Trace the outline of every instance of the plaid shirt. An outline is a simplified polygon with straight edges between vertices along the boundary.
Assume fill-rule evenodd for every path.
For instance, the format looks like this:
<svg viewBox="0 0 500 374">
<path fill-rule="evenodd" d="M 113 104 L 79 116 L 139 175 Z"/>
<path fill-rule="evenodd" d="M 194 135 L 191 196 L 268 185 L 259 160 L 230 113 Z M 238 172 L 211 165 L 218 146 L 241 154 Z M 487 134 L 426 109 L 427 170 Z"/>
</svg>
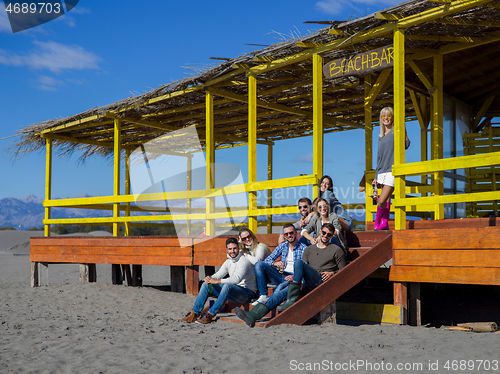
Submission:
<svg viewBox="0 0 500 374">
<path fill-rule="evenodd" d="M 284 264 L 289 250 L 289 243 L 286 241 L 277 246 L 274 251 L 263 261 L 268 264 L 272 264 L 277 258 L 281 256 L 281 260 Z M 293 250 L 294 262 L 302 259 L 304 251 L 307 246 L 303 243 L 298 241 Z"/>
</svg>

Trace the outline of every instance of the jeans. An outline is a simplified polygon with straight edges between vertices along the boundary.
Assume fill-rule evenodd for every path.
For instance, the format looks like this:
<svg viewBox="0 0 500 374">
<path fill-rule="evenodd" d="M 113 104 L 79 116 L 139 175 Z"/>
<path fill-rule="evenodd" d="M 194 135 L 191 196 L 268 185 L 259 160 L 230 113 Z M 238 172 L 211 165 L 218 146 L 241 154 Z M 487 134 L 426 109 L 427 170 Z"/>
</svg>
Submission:
<svg viewBox="0 0 500 374">
<path fill-rule="evenodd" d="M 268 293 L 267 283 L 269 282 L 274 284 L 279 285 L 283 282 L 286 276 L 292 274 L 285 272 L 282 274 L 280 274 L 277 268 L 263 261 L 258 261 L 255 265 L 254 269 L 257 282 L 258 291 L 259 295 L 267 295 Z"/>
<path fill-rule="evenodd" d="M 294 261 L 294 275 L 293 282 L 300 282 L 303 280 L 308 288 L 311 290 L 319 286 L 322 282 L 322 277 L 320 273 L 310 265 L 306 263 L 302 260 Z"/>
<path fill-rule="evenodd" d="M 199 316 L 210 294 L 217 297 L 217 299 L 208 312 L 215 317 L 217 313 L 221 311 L 228 300 L 238 303 L 246 303 L 251 301 L 255 297 L 255 293 L 251 290 L 240 286 L 228 283 L 222 284 L 211 284 L 212 291 L 210 293 L 209 284 L 203 283 L 195 302 L 194 306 L 192 310 Z"/>
<path fill-rule="evenodd" d="M 274 291 L 271 297 L 269 298 L 265 304 L 271 311 L 287 299 L 288 289 L 288 281 L 286 281 L 282 283 L 278 285 L 278 286 Z"/>
</svg>

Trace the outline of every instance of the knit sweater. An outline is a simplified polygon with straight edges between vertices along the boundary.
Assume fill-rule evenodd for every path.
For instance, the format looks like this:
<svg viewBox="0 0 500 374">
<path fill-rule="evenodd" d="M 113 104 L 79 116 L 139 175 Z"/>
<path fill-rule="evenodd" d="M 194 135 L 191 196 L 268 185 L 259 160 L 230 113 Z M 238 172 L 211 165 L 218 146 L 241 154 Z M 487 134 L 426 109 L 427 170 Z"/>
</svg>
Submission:
<svg viewBox="0 0 500 374">
<path fill-rule="evenodd" d="M 228 255 L 228 259 L 223 263 L 221 267 L 216 273 L 212 275 L 212 278 L 217 279 L 221 279 L 221 284 L 229 283 L 244 287 L 256 292 L 257 290 L 256 278 L 255 277 L 254 268 L 250 262 L 243 255 L 240 251 L 236 258 L 232 258 Z M 228 275 L 230 277 L 223 278 Z"/>
<path fill-rule="evenodd" d="M 267 245 L 263 243 L 258 243 L 258 244 L 255 250 L 255 255 L 252 255 L 249 249 L 249 247 L 245 246 L 247 248 L 248 252 L 244 252 L 244 255 L 247 260 L 253 265 L 258 261 L 264 261 L 265 259 L 271 252 Z"/>
</svg>

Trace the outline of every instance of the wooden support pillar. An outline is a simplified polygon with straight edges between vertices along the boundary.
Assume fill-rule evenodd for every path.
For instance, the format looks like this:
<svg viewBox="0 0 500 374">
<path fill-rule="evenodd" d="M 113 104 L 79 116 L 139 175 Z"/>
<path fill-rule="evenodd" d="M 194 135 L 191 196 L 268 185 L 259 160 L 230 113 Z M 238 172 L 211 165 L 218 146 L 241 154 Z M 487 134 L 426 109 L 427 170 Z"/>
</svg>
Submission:
<svg viewBox="0 0 500 374">
<path fill-rule="evenodd" d="M 120 176 L 121 142 L 121 120 L 114 118 L 114 165 L 113 170 L 114 174 L 113 183 L 113 196 L 120 196 Z M 112 264 L 112 284 L 123 284 L 123 276 L 122 269 L 121 265 L 116 264 Z M 120 215 L 120 208 L 119 203 L 113 203 L 113 218 L 117 219 Z M 113 236 L 119 236 L 120 226 L 118 222 L 113 222 Z"/>
<path fill-rule="evenodd" d="M 143 283 L 142 272 L 142 265 L 132 265 L 132 286 L 137 287 L 142 287 Z"/>
<path fill-rule="evenodd" d="M 326 306 L 318 315 L 318 324 L 323 325 L 321 324 L 327 323 L 331 323 L 336 324 L 336 303 L 334 300 L 334 302 Z"/>
<path fill-rule="evenodd" d="M 45 186 L 45 201 L 51 200 L 51 192 L 52 170 L 52 155 L 53 157 L 52 139 L 48 138 L 46 140 L 46 163 Z M 40 278 L 42 276 L 40 268 L 43 267 L 42 263 L 36 262 L 31 262 L 31 287 L 37 287 L 41 285 Z M 51 207 L 44 207 L 44 216 L 45 220 L 49 220 L 51 217 Z M 50 224 L 44 223 L 44 236 L 49 238 L 50 234 Z M 48 266 L 49 265 L 45 264 L 46 271 Z M 48 279 L 48 272 L 47 274 L 47 281 Z"/>
<path fill-rule="evenodd" d="M 182 266 L 170 266 L 171 289 L 171 292 L 185 293 L 185 268 Z"/>
<path fill-rule="evenodd" d="M 112 264 L 112 284 L 117 285 L 122 285 L 123 283 L 124 278 L 123 269 L 121 265 L 117 264 Z"/>
<path fill-rule="evenodd" d="M 212 174 L 215 170 L 214 166 L 215 162 L 215 151 L 214 128 L 213 98 L 213 94 L 208 89 L 206 92 L 206 120 L 205 122 L 206 130 L 206 189 L 214 189 L 215 176 Z M 206 197 L 206 214 L 208 215 L 215 212 L 215 197 Z M 210 218 L 206 220 L 206 234 L 209 236 L 215 236 L 215 220 Z"/>
<path fill-rule="evenodd" d="M 412 326 L 421 326 L 421 306 L 420 287 L 420 283 L 410 282 L 412 283 L 408 283 L 408 292 L 409 324 Z"/>
<path fill-rule="evenodd" d="M 273 145 L 269 144 L 271 145 L 268 145 L 268 179 L 269 181 L 273 179 Z M 272 214 L 269 214 L 267 218 L 267 233 L 271 235 L 273 227 Z M 272 189 L 268 189 L 270 190 L 267 190 L 267 207 L 270 208 L 272 207 Z"/>
<path fill-rule="evenodd" d="M 32 285 L 33 287 L 42 286 L 46 286 L 49 284 L 48 267 L 48 263 L 40 262 L 36 263 L 32 263 L 32 274 L 35 272 L 37 276 L 36 281 L 37 285 L 33 286 L 34 281 L 32 276 Z M 34 267 L 38 268 L 35 271 L 33 268 Z"/>
<path fill-rule="evenodd" d="M 39 279 L 38 262 L 31 262 L 31 287 L 38 287 L 39 285 Z"/>
<path fill-rule="evenodd" d="M 130 195 L 130 158 L 131 152 L 128 148 L 126 151 L 125 160 L 125 195 Z M 124 236 L 130 236 L 131 223 L 126 221 L 125 225 L 125 229 Z M 128 203 L 125 203 L 125 215 L 126 217 L 130 217 L 130 202 L 126 202 Z"/>
<path fill-rule="evenodd" d="M 373 170 L 373 134 L 372 111 L 372 105 L 366 105 L 369 100 L 370 93 L 373 86 L 371 73 L 364 76 L 364 89 L 365 101 L 364 110 L 365 132 L 365 172 Z M 368 210 L 373 205 L 373 194 L 369 192 L 372 191 L 372 184 L 365 178 L 365 219 L 366 223 L 373 222 L 373 214 Z"/>
<path fill-rule="evenodd" d="M 45 201 L 51 200 L 51 192 L 52 170 L 52 158 L 53 152 L 52 143 L 52 139 L 48 138 L 46 140 L 46 165 L 45 188 Z M 44 224 L 44 236 L 49 238 L 50 234 L 50 224 Z M 51 218 L 51 207 L 45 207 L 45 219 L 47 220 Z"/>
<path fill-rule="evenodd" d="M 323 175 L 323 142 L 324 138 L 323 133 L 323 99 L 322 95 L 323 91 L 323 59 L 321 55 L 315 54 L 313 56 L 313 174 L 317 177 L 317 182 L 313 186 L 313 199 L 318 197 L 318 184 L 320 179 Z"/>
<path fill-rule="evenodd" d="M 192 185 L 192 157 L 193 156 L 189 155 L 186 159 L 187 163 L 187 182 L 186 189 L 187 191 L 191 191 Z M 186 202 L 186 212 L 189 216 L 191 213 L 191 199 L 187 197 Z M 186 235 L 191 235 L 191 220 L 187 218 L 186 223 Z"/>
<path fill-rule="evenodd" d="M 186 269 L 186 293 L 189 295 L 198 295 L 199 291 L 199 266 L 187 266 Z"/>
<path fill-rule="evenodd" d="M 408 324 L 408 291 L 406 282 L 393 282 L 393 289 L 394 305 L 401 306 L 402 308 L 402 319 L 401 324 L 406 325 Z"/>
<path fill-rule="evenodd" d="M 405 42 L 404 29 L 397 28 L 394 32 L 394 114 L 394 165 L 405 164 Z M 406 229 L 406 214 L 405 207 L 399 207 L 395 206 L 395 226 L 396 230 Z M 395 177 L 395 189 L 394 194 L 396 200 L 405 198 L 405 177 Z"/>
<path fill-rule="evenodd" d="M 434 92 L 432 95 L 432 115 L 433 149 L 433 159 L 442 159 L 443 157 L 443 105 L 443 55 L 435 55 L 433 58 L 433 74 Z M 444 171 L 434 173 L 434 195 L 444 195 Z M 436 204 L 434 211 L 434 219 L 444 219 L 444 204 Z"/>
<path fill-rule="evenodd" d="M 248 182 L 250 186 L 257 181 L 257 78 L 251 74 L 248 78 Z M 250 188 L 248 205 L 249 203 L 249 211 L 257 210 L 257 193 Z M 249 214 L 249 228 L 253 233 L 257 233 L 257 217 Z"/>
<path fill-rule="evenodd" d="M 96 274 L 96 264 L 80 264 L 80 273 L 79 271 L 80 277 L 80 283 L 83 283 L 96 282 L 97 275 Z"/>
</svg>

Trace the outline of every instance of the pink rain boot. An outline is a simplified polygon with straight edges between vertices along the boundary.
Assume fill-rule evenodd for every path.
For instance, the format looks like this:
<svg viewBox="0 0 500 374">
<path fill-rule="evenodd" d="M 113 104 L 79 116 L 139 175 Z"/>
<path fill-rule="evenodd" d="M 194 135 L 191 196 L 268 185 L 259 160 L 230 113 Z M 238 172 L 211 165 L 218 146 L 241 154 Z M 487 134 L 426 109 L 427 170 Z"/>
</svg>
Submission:
<svg viewBox="0 0 500 374">
<path fill-rule="evenodd" d="M 388 201 L 386 207 L 385 207 L 380 221 L 380 225 L 378 226 L 378 230 L 389 230 L 389 224 L 388 224 L 390 212 L 390 201 Z"/>
<path fill-rule="evenodd" d="M 383 208 L 377 205 L 377 210 L 375 219 L 374 224 L 374 230 L 380 230 L 380 226 L 382 217 L 385 211 L 385 208 Z"/>
</svg>

